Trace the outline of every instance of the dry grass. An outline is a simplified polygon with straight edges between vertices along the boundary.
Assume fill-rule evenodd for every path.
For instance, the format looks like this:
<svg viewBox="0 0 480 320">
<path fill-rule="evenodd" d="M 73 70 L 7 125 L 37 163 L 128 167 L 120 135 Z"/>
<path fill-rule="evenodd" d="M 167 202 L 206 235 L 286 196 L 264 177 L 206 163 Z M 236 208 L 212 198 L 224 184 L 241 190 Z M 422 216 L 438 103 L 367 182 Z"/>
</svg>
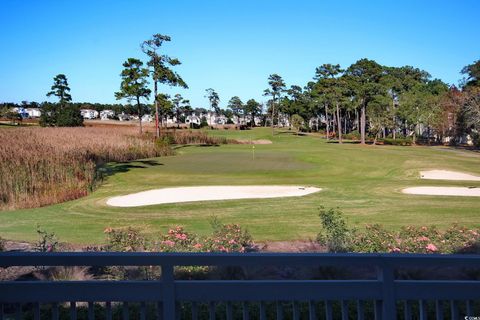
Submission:
<svg viewBox="0 0 480 320">
<path fill-rule="evenodd" d="M 0 130 L 0 210 L 37 207 L 78 198 L 87 194 L 94 185 L 97 167 L 107 162 L 116 161 L 122 161 L 166 155 L 172 152 L 168 145 L 155 143 L 148 135 L 142 137 L 138 136 L 136 127 L 120 127 L 98 128 L 21 128 L 5 130 Z"/>
</svg>

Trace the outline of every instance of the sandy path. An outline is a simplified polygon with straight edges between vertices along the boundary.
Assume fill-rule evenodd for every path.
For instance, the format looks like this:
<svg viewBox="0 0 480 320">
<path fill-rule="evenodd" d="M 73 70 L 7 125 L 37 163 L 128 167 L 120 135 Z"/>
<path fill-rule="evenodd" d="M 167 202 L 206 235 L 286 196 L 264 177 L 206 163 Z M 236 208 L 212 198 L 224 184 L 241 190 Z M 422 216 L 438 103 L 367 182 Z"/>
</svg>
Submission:
<svg viewBox="0 0 480 320">
<path fill-rule="evenodd" d="M 465 173 L 452 171 L 442 170 L 430 170 L 428 171 L 422 171 L 421 170 L 420 175 L 422 179 L 447 180 L 452 180 L 473 181 L 480 181 L 480 177 Z"/>
<path fill-rule="evenodd" d="M 407 194 L 428 195 L 456 196 L 467 196 L 480 197 L 480 188 L 458 187 L 436 187 L 425 186 L 421 187 L 412 187 L 403 189 L 402 192 Z"/>
<path fill-rule="evenodd" d="M 131 207 L 161 204 L 200 201 L 225 200 L 255 198 L 299 197 L 320 191 L 322 189 L 314 187 L 292 186 L 199 186 L 197 187 L 180 187 L 156 189 L 127 195 L 114 197 L 108 199 L 107 204 L 111 206 L 122 207 Z"/>
</svg>

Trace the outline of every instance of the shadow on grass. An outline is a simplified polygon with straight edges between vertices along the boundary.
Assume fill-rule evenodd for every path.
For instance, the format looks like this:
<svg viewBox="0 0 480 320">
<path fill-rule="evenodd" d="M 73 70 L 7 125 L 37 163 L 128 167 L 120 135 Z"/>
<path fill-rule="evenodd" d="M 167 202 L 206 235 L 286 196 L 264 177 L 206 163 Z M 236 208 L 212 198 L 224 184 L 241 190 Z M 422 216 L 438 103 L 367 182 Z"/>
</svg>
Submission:
<svg viewBox="0 0 480 320">
<path fill-rule="evenodd" d="M 342 140 L 342 144 L 360 144 L 360 141 L 354 140 Z M 329 140 L 325 143 L 332 144 L 340 144 L 338 140 Z M 367 142 L 366 144 L 372 144 L 368 142 Z"/>
<path fill-rule="evenodd" d="M 174 150 L 178 150 L 183 148 L 192 147 L 218 147 L 221 145 L 217 144 L 188 144 L 184 145 L 175 145 L 171 148 Z"/>
<path fill-rule="evenodd" d="M 108 164 L 101 166 L 97 171 L 98 177 L 101 181 L 107 177 L 115 175 L 114 174 L 127 172 L 133 169 L 144 169 L 155 166 L 162 166 L 163 164 L 155 160 L 137 160 L 130 162 L 123 162 Z"/>
</svg>

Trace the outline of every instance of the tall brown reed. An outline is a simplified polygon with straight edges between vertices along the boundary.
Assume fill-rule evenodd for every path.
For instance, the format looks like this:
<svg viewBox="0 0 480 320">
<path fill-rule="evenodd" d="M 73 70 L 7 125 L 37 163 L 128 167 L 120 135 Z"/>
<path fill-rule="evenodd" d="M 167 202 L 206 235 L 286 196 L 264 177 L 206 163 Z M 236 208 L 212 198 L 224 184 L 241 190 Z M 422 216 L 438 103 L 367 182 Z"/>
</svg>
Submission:
<svg viewBox="0 0 480 320">
<path fill-rule="evenodd" d="M 94 184 L 96 170 L 98 166 L 107 162 L 132 160 L 170 154 L 172 152 L 168 145 L 155 143 L 153 139 L 146 136 L 138 136 L 135 127 L 118 127 L 98 128 L 94 127 L 82 128 L 30 128 L 0 129 L 0 210 L 37 207 L 78 198 L 87 194 Z"/>
</svg>

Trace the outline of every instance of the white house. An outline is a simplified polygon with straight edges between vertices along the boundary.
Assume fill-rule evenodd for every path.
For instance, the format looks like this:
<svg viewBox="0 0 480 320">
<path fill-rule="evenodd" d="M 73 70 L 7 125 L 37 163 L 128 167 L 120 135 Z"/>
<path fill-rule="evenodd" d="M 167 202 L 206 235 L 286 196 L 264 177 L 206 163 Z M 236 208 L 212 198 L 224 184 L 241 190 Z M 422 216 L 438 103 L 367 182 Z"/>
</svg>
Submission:
<svg viewBox="0 0 480 320">
<path fill-rule="evenodd" d="M 28 115 L 29 118 L 39 118 L 41 115 L 41 110 L 38 108 L 28 108 L 24 110 Z"/>
<path fill-rule="evenodd" d="M 201 122 L 201 118 L 194 114 L 190 115 L 188 115 L 185 120 L 185 123 L 189 125 L 191 124 L 200 125 Z"/>
<path fill-rule="evenodd" d="M 25 108 L 21 107 L 15 107 L 11 109 L 12 112 L 16 112 L 17 113 L 23 118 L 27 118 L 29 116 Z"/>
<path fill-rule="evenodd" d="M 151 115 L 147 114 L 146 114 L 142 116 L 142 121 L 145 122 L 151 122 L 153 121 L 153 117 Z"/>
<path fill-rule="evenodd" d="M 123 111 L 122 113 L 118 115 L 119 122 L 120 121 L 128 121 L 130 120 L 130 116 L 126 114 Z M 137 119 L 138 121 L 138 118 Z"/>
<path fill-rule="evenodd" d="M 98 111 L 91 109 L 81 109 L 80 111 L 83 118 L 86 119 L 93 119 L 98 118 L 99 114 Z"/>
<path fill-rule="evenodd" d="M 100 112 L 100 116 L 101 120 L 105 120 L 112 119 L 115 117 L 115 112 L 112 110 L 103 110 Z"/>
</svg>

